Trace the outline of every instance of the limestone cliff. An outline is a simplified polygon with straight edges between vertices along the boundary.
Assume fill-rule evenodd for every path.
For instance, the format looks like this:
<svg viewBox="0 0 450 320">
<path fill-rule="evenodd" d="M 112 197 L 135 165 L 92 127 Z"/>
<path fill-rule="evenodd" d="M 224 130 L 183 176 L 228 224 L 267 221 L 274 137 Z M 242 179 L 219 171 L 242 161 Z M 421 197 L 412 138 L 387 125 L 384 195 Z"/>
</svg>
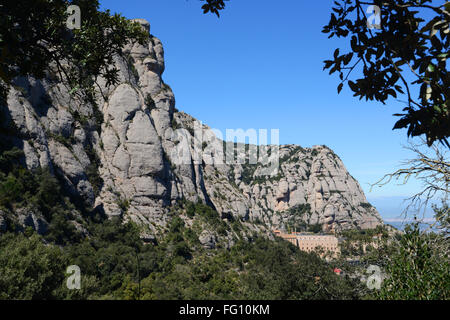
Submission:
<svg viewBox="0 0 450 320">
<path fill-rule="evenodd" d="M 138 20 L 150 35 L 146 46 L 136 44 L 125 49 L 130 59 L 117 58 L 115 62 L 120 70 L 120 83 L 114 86 L 106 86 L 105 81 L 99 78 L 96 101 L 84 101 L 70 93 L 66 87 L 51 77 L 41 81 L 29 78 L 16 80 L 16 85 L 9 94 L 7 106 L 2 108 L 3 127 L 13 126 L 19 134 L 12 135 L 2 132 L 2 139 L 9 139 L 25 153 L 25 163 L 29 169 L 47 167 L 63 181 L 65 187 L 73 196 L 110 216 L 122 215 L 148 227 L 150 233 L 154 233 L 167 222 L 169 208 L 182 198 L 194 202 L 201 201 L 216 209 L 223 218 L 232 217 L 260 225 L 262 229 L 295 227 L 307 224 L 320 224 L 326 230 L 340 230 L 354 227 L 371 228 L 382 223 L 378 212 L 368 203 L 357 181 L 348 173 L 339 157 L 324 145 L 311 148 L 289 145 L 279 147 L 279 164 L 277 174 L 261 174 L 266 165 L 261 163 L 253 164 L 223 161 L 223 154 L 213 148 L 211 152 L 197 152 L 195 129 L 207 136 L 210 130 L 185 113 L 176 111 L 173 91 L 161 80 L 164 69 L 164 51 L 160 40 L 150 34 L 150 24 L 144 20 Z M 208 141 L 223 146 L 222 141 L 213 138 Z M 204 151 L 205 145 L 201 142 L 200 151 Z"/>
</svg>

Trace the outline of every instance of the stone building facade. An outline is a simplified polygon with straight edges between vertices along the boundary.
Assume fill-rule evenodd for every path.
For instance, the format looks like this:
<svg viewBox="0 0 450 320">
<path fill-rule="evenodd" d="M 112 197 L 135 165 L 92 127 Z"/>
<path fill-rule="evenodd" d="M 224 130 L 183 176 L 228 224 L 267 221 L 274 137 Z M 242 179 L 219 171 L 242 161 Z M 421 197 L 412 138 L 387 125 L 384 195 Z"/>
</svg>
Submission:
<svg viewBox="0 0 450 320">
<path fill-rule="evenodd" d="M 330 252 L 335 256 L 339 251 L 338 238 L 333 235 L 323 235 L 304 233 L 295 232 L 287 234 L 282 232 L 279 230 L 273 230 L 274 234 L 279 237 L 283 239 L 288 241 L 299 248 L 300 250 L 308 252 L 321 250 L 319 249 L 322 248 L 324 252 Z"/>
</svg>

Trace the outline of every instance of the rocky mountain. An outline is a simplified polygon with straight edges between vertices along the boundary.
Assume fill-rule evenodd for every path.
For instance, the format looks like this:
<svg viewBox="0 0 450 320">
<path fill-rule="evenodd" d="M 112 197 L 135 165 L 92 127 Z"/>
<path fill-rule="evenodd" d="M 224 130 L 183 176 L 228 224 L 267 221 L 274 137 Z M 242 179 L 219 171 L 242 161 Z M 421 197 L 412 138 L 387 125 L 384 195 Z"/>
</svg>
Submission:
<svg viewBox="0 0 450 320">
<path fill-rule="evenodd" d="M 161 80 L 165 68 L 163 47 L 160 40 L 150 34 L 150 24 L 144 20 L 138 20 L 149 33 L 148 43 L 144 46 L 136 44 L 127 47 L 128 59 L 117 58 L 115 62 L 120 71 L 120 84 L 108 87 L 103 79 L 98 79 L 95 100 L 87 100 L 74 94 L 50 72 L 44 81 L 27 78 L 17 79 L 15 87 L 9 93 L 7 105 L 2 107 L 2 126 L 1 137 L 24 151 L 24 162 L 30 170 L 45 166 L 62 181 L 65 189 L 73 197 L 109 216 L 122 216 L 147 227 L 147 234 L 155 235 L 163 230 L 169 219 L 168 211 L 179 201 L 202 202 L 215 209 L 223 218 L 236 219 L 258 226 L 258 230 L 265 231 L 275 228 L 286 229 L 318 224 L 325 230 L 337 231 L 357 227 L 370 229 L 383 223 L 379 214 L 367 201 L 357 181 L 350 175 L 337 155 L 325 145 L 308 148 L 292 145 L 260 147 L 227 143 L 212 135 L 210 128 L 175 108 L 175 98 L 171 88 Z M 16 211 L 17 219 L 23 223 L 30 221 L 33 226 L 45 225 L 45 217 L 23 209 Z M 227 155 L 243 149 L 245 153 L 233 161 L 227 161 Z M 257 150 L 258 162 L 249 163 L 252 150 Z M 269 162 L 259 161 L 262 154 L 268 154 Z"/>
</svg>

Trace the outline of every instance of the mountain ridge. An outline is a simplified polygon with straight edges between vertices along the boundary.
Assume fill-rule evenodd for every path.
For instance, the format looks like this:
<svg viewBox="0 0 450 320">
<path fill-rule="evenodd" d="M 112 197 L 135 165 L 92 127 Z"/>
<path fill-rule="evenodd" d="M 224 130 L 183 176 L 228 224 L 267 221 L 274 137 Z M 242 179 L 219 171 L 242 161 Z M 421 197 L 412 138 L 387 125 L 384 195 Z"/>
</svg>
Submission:
<svg viewBox="0 0 450 320">
<path fill-rule="evenodd" d="M 162 233 L 170 220 L 169 210 L 180 201 L 202 202 L 210 206 L 224 219 L 238 219 L 252 225 L 259 232 L 269 234 L 272 229 L 299 229 L 319 224 L 323 231 L 331 232 L 355 228 L 374 228 L 383 222 L 375 208 L 369 204 L 359 184 L 347 171 L 340 158 L 327 146 L 315 146 L 308 148 L 292 145 L 276 146 L 278 168 L 276 174 L 266 173 L 267 163 L 258 162 L 253 164 L 223 161 L 227 152 L 238 147 L 211 136 L 211 129 L 187 114 L 175 109 L 175 97 L 171 89 L 162 79 L 165 66 L 162 42 L 150 33 L 150 23 L 143 19 L 136 19 L 149 34 L 147 45 L 130 44 L 124 50 L 129 59 L 116 58 L 115 63 L 119 70 L 119 84 L 109 87 L 104 79 L 98 79 L 95 100 L 87 101 L 73 94 L 50 71 L 47 79 L 19 78 L 9 94 L 6 108 L 2 108 L 2 127 L 14 126 L 14 133 L 3 132 L 1 136 L 24 152 L 24 162 L 28 169 L 46 168 L 59 178 L 69 194 L 109 217 L 119 216 L 147 227 L 146 235 L 152 237 Z M 30 209 L 15 216 L 23 224 L 31 219 L 45 225 L 45 218 Z M 196 129 L 210 139 L 206 145 L 196 139 Z M 244 146 L 244 158 L 250 159 L 252 144 Z M 258 146 L 258 154 L 272 150 L 272 146 Z M 225 151 L 220 148 L 208 149 L 208 145 L 226 146 Z"/>
</svg>

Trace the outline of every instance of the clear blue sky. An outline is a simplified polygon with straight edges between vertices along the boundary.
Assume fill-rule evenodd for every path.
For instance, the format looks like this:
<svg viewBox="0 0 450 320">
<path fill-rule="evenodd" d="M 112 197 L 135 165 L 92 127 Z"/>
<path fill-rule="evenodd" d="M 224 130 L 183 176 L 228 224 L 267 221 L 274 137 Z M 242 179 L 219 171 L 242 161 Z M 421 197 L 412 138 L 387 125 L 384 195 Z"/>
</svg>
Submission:
<svg viewBox="0 0 450 320">
<path fill-rule="evenodd" d="M 225 132 L 226 128 L 280 129 L 280 144 L 298 144 L 304 147 L 321 144 L 329 146 L 340 156 L 349 171 L 360 183 L 370 200 L 379 197 L 396 197 L 396 201 L 418 190 L 419 184 L 414 181 L 403 187 L 393 184 L 369 192 L 369 183 L 374 183 L 386 173 L 394 171 L 402 160 L 412 157 L 410 152 L 403 150 L 401 146 L 407 143 L 405 130 L 391 130 L 397 118 L 391 115 L 400 112 L 404 105 L 393 99 L 385 106 L 379 103 L 358 101 L 346 86 L 339 96 L 336 89 L 339 82 L 337 74 L 330 76 L 323 69 L 323 60 L 331 58 L 335 48 L 346 49 L 347 41 L 340 39 L 329 39 L 321 31 L 323 26 L 328 23 L 333 1 L 325 0 L 313 1 L 291 0 L 264 1 L 256 0 L 231 0 L 219 19 L 212 15 L 203 15 L 201 8 L 202 2 L 198 0 L 101 0 L 102 8 L 108 8 L 129 18 L 145 18 L 150 22 L 152 34 L 161 39 L 165 48 L 166 68 L 163 78 L 172 88 L 175 93 L 177 108 L 190 114 L 212 127 Z"/>
</svg>

